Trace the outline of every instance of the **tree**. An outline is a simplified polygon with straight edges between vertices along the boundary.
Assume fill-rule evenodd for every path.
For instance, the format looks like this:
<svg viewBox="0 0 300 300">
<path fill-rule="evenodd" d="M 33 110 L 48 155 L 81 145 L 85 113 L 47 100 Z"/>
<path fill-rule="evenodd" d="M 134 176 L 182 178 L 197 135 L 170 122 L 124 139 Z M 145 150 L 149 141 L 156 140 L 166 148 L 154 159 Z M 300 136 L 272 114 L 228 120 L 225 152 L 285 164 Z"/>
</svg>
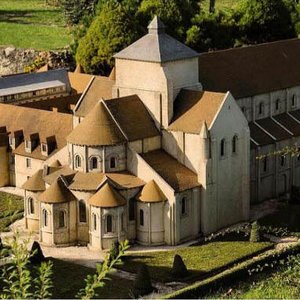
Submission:
<svg viewBox="0 0 300 300">
<path fill-rule="evenodd" d="M 239 25 L 241 28 L 241 38 L 244 43 L 260 43 L 295 37 L 295 32 L 293 27 L 290 13 L 283 0 L 244 0 L 238 10 L 239 20 Z"/>
<path fill-rule="evenodd" d="M 250 242 L 260 242 L 260 229 L 259 225 L 257 221 L 256 221 L 252 223 L 251 227 L 250 238 Z"/>
<path fill-rule="evenodd" d="M 114 62 L 113 57 L 114 54 L 130 44 L 138 38 L 138 26 L 136 18 L 132 14 L 132 10 L 127 8 L 129 7 L 115 0 L 109 0 L 104 3 L 99 14 L 92 23 L 86 34 L 79 42 L 79 43 L 76 55 L 76 60 L 83 68 L 86 73 L 91 73 L 105 75 L 109 74 Z"/>
<path fill-rule="evenodd" d="M 133 293 L 136 298 L 140 297 L 138 296 L 143 296 L 148 294 L 152 292 L 154 289 L 152 285 L 148 269 L 146 265 L 142 264 L 137 274 L 134 284 L 133 289 Z"/>
<path fill-rule="evenodd" d="M 183 278 L 187 276 L 188 275 L 188 271 L 181 256 L 176 254 L 174 257 L 172 271 L 173 276 L 177 278 Z"/>
</svg>

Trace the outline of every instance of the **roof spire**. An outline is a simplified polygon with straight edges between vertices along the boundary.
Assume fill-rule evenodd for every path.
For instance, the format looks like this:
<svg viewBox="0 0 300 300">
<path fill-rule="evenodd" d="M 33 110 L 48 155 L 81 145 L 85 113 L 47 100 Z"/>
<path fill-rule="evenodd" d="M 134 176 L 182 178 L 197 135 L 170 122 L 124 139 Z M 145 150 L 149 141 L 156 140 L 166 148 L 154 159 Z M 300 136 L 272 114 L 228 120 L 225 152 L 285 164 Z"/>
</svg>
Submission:
<svg viewBox="0 0 300 300">
<path fill-rule="evenodd" d="M 155 16 L 148 26 L 148 30 L 149 34 L 158 34 L 165 33 L 165 30 L 166 26 L 164 24 L 158 16 Z"/>
</svg>

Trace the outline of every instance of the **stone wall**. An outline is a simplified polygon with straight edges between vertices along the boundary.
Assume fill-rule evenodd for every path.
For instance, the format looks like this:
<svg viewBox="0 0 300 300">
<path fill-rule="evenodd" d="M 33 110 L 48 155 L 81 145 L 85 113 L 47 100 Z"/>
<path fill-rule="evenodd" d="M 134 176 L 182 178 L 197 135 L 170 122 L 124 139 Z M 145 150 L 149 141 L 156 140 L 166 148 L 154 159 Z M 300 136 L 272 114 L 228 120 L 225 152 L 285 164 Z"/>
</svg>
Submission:
<svg viewBox="0 0 300 300">
<path fill-rule="evenodd" d="M 66 50 L 58 51 L 56 52 L 52 51 L 48 52 L 42 51 L 38 51 L 31 49 L 17 49 L 13 47 L 0 47 L 0 76 L 9 75 L 19 73 L 23 73 L 26 67 L 32 65 L 36 61 L 40 62 L 42 67 L 43 64 L 48 64 L 49 69 L 66 68 L 72 71 L 75 67 L 75 63 L 73 58 L 70 53 Z"/>
</svg>

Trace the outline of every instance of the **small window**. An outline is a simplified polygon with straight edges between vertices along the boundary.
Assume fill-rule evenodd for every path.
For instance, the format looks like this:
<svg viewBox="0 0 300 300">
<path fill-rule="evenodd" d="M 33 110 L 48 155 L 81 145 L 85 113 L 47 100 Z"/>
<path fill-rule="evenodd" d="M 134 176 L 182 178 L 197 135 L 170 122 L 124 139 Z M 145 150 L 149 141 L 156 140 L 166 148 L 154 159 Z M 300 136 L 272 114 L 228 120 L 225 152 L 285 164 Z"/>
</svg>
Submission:
<svg viewBox="0 0 300 300">
<path fill-rule="evenodd" d="M 131 198 L 129 201 L 129 221 L 131 221 L 135 220 L 135 202 L 134 198 Z"/>
<path fill-rule="evenodd" d="M 26 168 L 31 168 L 31 159 L 30 158 L 26 158 Z"/>
<path fill-rule="evenodd" d="M 275 104 L 275 108 L 277 112 L 280 108 L 280 99 L 277 99 Z"/>
<path fill-rule="evenodd" d="M 298 147 L 297 152 L 297 160 L 300 161 L 300 147 Z"/>
<path fill-rule="evenodd" d="M 292 101 L 291 106 L 294 107 L 296 106 L 296 102 L 297 98 L 296 95 L 293 95 L 292 97 Z"/>
<path fill-rule="evenodd" d="M 98 169 L 98 161 L 97 157 L 91 157 L 90 162 L 90 170 Z"/>
<path fill-rule="evenodd" d="M 139 213 L 139 217 L 140 221 L 139 219 L 140 223 L 140 226 L 144 226 L 144 212 L 141 208 L 140 210 Z"/>
<path fill-rule="evenodd" d="M 268 168 L 268 159 L 269 158 L 265 157 L 263 159 L 263 171 L 266 172 L 267 172 Z"/>
<path fill-rule="evenodd" d="M 222 139 L 220 145 L 220 153 L 221 157 L 225 156 L 225 143 L 226 145 L 225 139 Z"/>
<path fill-rule="evenodd" d="M 97 218 L 96 214 L 93 214 L 93 228 L 95 232 L 97 229 Z"/>
<path fill-rule="evenodd" d="M 285 155 L 281 155 L 280 160 L 280 164 L 283 168 L 284 165 L 285 167 L 286 159 Z"/>
<path fill-rule="evenodd" d="M 59 228 L 61 228 L 65 227 L 65 212 L 63 211 L 59 211 Z"/>
<path fill-rule="evenodd" d="M 117 161 L 116 157 L 111 157 L 110 160 L 110 168 L 112 169 L 116 168 L 117 162 Z"/>
<path fill-rule="evenodd" d="M 124 227 L 125 229 L 124 224 L 124 213 L 122 213 L 121 216 L 121 221 L 120 219 L 121 223 L 121 231 L 124 231 Z"/>
<path fill-rule="evenodd" d="M 79 203 L 79 221 L 82 223 L 86 223 L 87 219 L 86 209 L 86 205 L 84 201 L 82 200 L 80 200 Z"/>
<path fill-rule="evenodd" d="M 76 155 L 75 158 L 75 166 L 76 168 L 80 168 L 81 166 L 81 157 L 78 155 Z"/>
<path fill-rule="evenodd" d="M 246 112 L 246 107 L 242 106 L 244 107 L 241 107 L 241 109 L 244 115 Z"/>
<path fill-rule="evenodd" d="M 25 140 L 25 148 L 30 148 L 30 142 L 27 140 Z"/>
<path fill-rule="evenodd" d="M 42 150 L 43 152 L 47 152 L 47 145 L 43 143 L 42 146 Z"/>
<path fill-rule="evenodd" d="M 187 213 L 187 200 L 184 196 L 181 200 L 181 215 L 186 215 Z"/>
<path fill-rule="evenodd" d="M 236 153 L 237 151 L 237 136 L 235 135 L 232 140 L 232 153 Z"/>
<path fill-rule="evenodd" d="M 262 101 L 259 105 L 259 115 L 265 114 L 264 113 L 264 104 Z"/>
<path fill-rule="evenodd" d="M 33 214 L 35 213 L 34 200 L 33 198 L 29 198 L 28 201 L 28 210 L 29 214 Z"/>
<path fill-rule="evenodd" d="M 43 226 L 46 227 L 48 226 L 48 212 L 44 209 L 42 214 L 43 216 Z"/>
<path fill-rule="evenodd" d="M 113 231 L 112 228 L 113 224 L 112 223 L 112 217 L 111 215 L 107 215 L 106 218 L 106 233 L 111 233 Z"/>
</svg>

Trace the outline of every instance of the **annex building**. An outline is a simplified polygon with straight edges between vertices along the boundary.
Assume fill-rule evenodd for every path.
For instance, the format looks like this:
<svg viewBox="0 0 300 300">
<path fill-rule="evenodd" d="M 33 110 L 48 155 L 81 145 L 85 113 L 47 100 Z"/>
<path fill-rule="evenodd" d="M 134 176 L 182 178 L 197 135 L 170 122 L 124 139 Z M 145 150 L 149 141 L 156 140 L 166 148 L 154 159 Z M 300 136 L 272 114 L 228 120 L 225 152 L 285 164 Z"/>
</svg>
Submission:
<svg viewBox="0 0 300 300">
<path fill-rule="evenodd" d="M 156 16 L 148 27 L 148 34 L 115 55 L 115 67 L 109 77 L 91 76 L 87 79 L 79 99 L 72 108 L 72 114 L 58 111 L 60 98 L 56 98 L 56 109 L 51 109 L 51 100 L 34 102 L 28 107 L 0 103 L 0 185 L 15 185 L 24 188 L 26 228 L 39 233 L 41 243 L 52 246 L 63 246 L 77 244 L 86 244 L 92 249 L 104 249 L 109 247 L 113 241 L 127 239 L 146 245 L 175 245 L 215 231 L 223 227 L 249 219 L 250 200 L 256 202 L 288 192 L 292 184 L 299 185 L 297 175 L 299 161 L 297 157 L 267 157 L 257 161 L 257 156 L 288 145 L 295 145 L 300 127 L 299 97 L 300 93 L 300 70 L 296 56 L 300 51 L 300 40 L 292 40 L 238 49 L 199 54 L 165 33 L 165 26 Z"/>
</svg>

